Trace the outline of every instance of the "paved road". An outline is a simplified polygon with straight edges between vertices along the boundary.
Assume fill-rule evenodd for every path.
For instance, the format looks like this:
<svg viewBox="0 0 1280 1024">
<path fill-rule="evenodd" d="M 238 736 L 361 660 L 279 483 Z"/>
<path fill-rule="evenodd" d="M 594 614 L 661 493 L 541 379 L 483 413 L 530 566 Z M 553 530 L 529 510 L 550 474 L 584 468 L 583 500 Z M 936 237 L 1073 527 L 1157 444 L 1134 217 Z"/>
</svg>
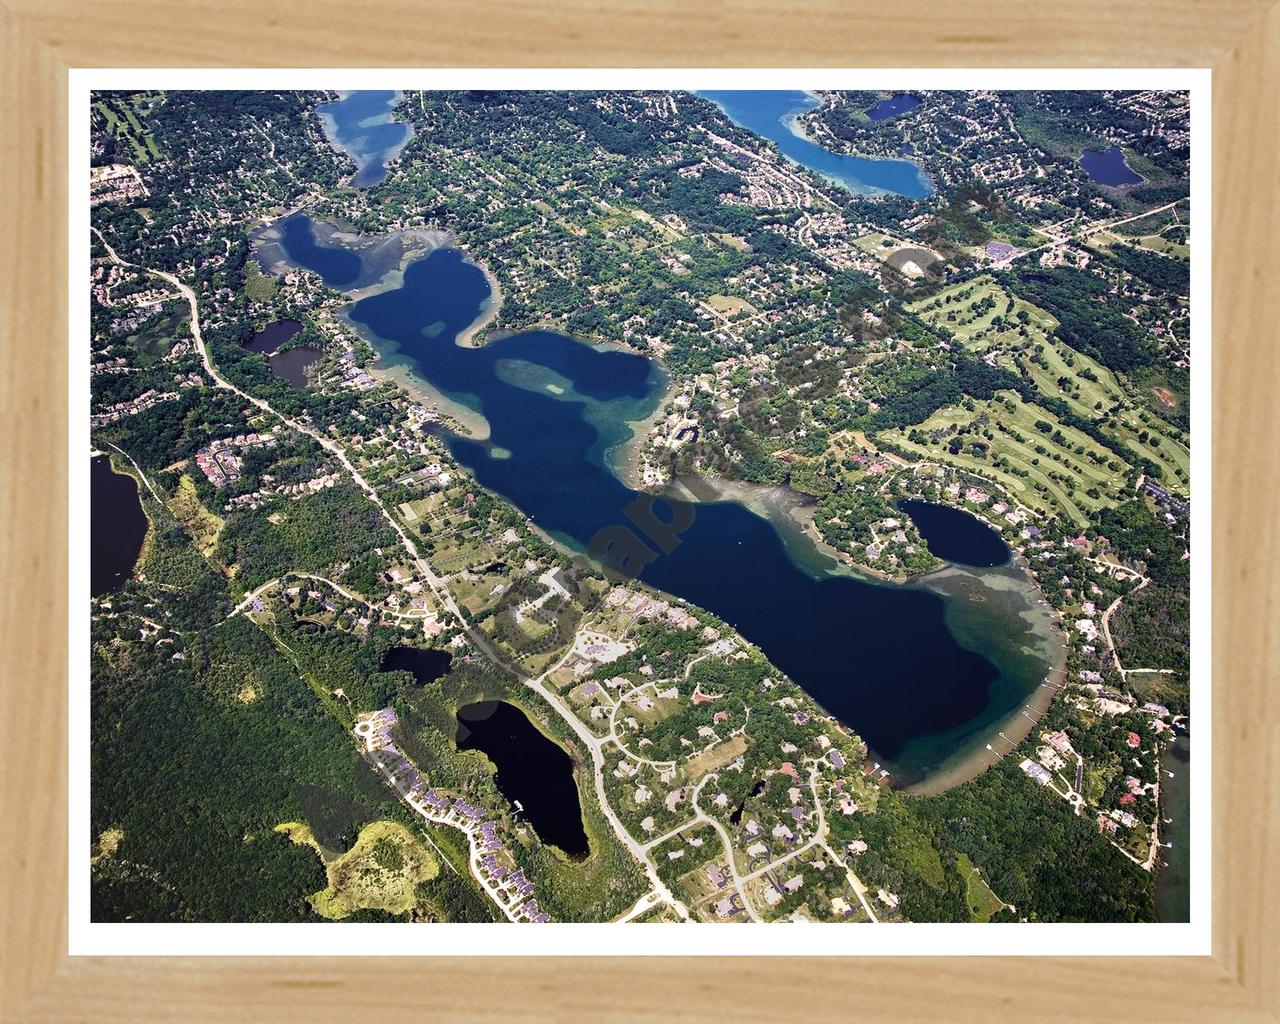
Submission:
<svg viewBox="0 0 1280 1024">
<path fill-rule="evenodd" d="M 990 268 L 995 270 L 1006 269 L 1015 261 L 1042 250 L 1066 244 L 1115 227 L 1169 210 L 1189 200 L 1185 197 L 1171 203 L 1130 216 L 1115 220 L 1101 220 L 1088 223 L 1081 228 L 1051 237 L 1050 241 L 1026 250 L 1019 251 L 993 263 Z"/>
<path fill-rule="evenodd" d="M 709 825 L 715 830 L 721 841 L 732 878 L 744 907 L 753 922 L 763 923 L 749 897 L 746 886 L 746 880 L 739 873 L 734 856 L 731 838 L 720 822 L 702 811 L 697 801 L 701 791 L 711 779 L 718 778 L 718 774 L 708 774 L 699 783 L 692 794 L 691 803 L 699 821 Z"/>
<path fill-rule="evenodd" d="M 622 824 L 608 803 L 603 784 L 604 760 L 600 743 L 558 697 L 538 681 L 531 679 L 517 668 L 508 664 L 496 653 L 483 635 L 469 625 L 443 581 L 424 558 L 420 556 L 414 543 L 397 520 L 386 507 L 376 491 L 357 470 L 342 447 L 314 427 L 280 413 L 266 401 L 244 391 L 223 377 L 214 364 L 202 336 L 197 297 L 192 289 L 173 274 L 150 268 L 138 268 L 173 285 L 188 303 L 191 313 L 190 327 L 195 345 L 206 371 L 216 386 L 232 392 L 254 406 L 314 440 L 337 460 L 374 504 L 395 532 L 416 566 L 428 582 L 440 603 L 454 618 L 472 645 L 494 664 L 513 674 L 546 699 L 591 750 L 598 801 L 617 836 L 645 870 L 656 892 L 675 909 L 683 921 L 688 919 L 688 910 L 662 882 L 643 850 Z M 136 266 L 120 257 L 100 233 L 94 229 L 113 261 L 122 266 Z"/>
</svg>

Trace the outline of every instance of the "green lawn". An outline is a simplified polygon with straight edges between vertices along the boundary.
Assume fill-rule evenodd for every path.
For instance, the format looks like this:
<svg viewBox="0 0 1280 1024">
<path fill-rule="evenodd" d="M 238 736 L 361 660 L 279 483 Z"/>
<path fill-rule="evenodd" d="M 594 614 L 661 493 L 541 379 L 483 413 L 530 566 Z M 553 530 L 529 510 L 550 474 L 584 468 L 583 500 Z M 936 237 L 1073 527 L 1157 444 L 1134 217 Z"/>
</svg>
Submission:
<svg viewBox="0 0 1280 1024">
<path fill-rule="evenodd" d="M 1042 309 L 1016 298 L 1009 312 L 1010 294 L 988 277 L 982 276 L 947 288 L 930 298 L 912 303 L 906 307 L 932 326 L 946 326 L 968 350 L 978 352 L 998 351 L 997 363 L 1012 371 L 1029 373 L 1041 394 L 1065 401 L 1075 414 L 1086 420 L 1101 421 L 1104 432 L 1166 468 L 1166 485 L 1185 494 L 1190 483 L 1190 454 L 1174 427 L 1135 403 L 1114 373 L 1083 353 L 1075 351 L 1052 336 L 1058 321 Z M 1062 429 L 1072 439 L 1071 448 L 1084 443 L 1087 449 L 1097 445 L 1080 432 Z M 1090 472 L 1090 465 L 1081 466 L 1086 472 L 1072 474 L 1095 483 L 1110 476 Z M 1031 463 L 1025 452 L 1009 451 L 1011 462 Z M 939 424 L 945 427 L 965 414 L 952 410 Z M 992 322 L 1001 315 L 1012 327 L 996 328 Z M 1080 502 L 1068 497 L 1062 504 L 1080 506 Z M 1025 311 L 1026 323 L 1015 319 Z M 1057 421 L 1048 414 L 1036 418 Z M 1145 431 L 1148 442 L 1139 439 Z"/>
<path fill-rule="evenodd" d="M 1006 905 L 997 897 L 983 878 L 980 870 L 967 855 L 960 853 L 957 858 L 957 867 L 966 881 L 966 902 L 973 922 L 986 922 Z"/>
</svg>

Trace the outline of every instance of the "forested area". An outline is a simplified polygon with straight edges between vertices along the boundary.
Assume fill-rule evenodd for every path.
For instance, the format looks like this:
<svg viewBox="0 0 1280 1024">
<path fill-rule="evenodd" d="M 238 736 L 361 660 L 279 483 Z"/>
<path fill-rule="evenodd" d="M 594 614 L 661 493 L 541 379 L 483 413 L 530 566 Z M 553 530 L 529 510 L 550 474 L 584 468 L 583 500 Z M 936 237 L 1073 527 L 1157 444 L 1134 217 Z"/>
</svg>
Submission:
<svg viewBox="0 0 1280 1024">
<path fill-rule="evenodd" d="M 320 573 L 334 565 L 357 560 L 378 546 L 393 547 L 398 543 L 394 532 L 363 492 L 353 484 L 341 484 L 288 504 L 276 522 L 261 514 L 237 515 L 230 519 L 220 537 L 216 556 L 225 564 L 240 566 L 237 583 L 247 590 L 292 571 Z"/>
<path fill-rule="evenodd" d="M 884 386 L 879 409 L 870 416 L 869 427 L 873 430 L 890 429 L 923 422 L 938 409 L 957 403 L 966 395 L 983 400 L 993 397 L 1001 389 L 1021 390 L 1021 380 L 1008 370 L 959 354 L 950 365 L 940 367 L 920 366 L 904 373 L 899 367 L 884 363 L 885 369 L 879 373 L 892 374 L 892 386 Z"/>
<path fill-rule="evenodd" d="M 1190 631 L 1190 560 L 1183 557 L 1186 548 L 1178 527 L 1167 524 L 1142 501 L 1136 500 L 1099 512 L 1098 530 L 1123 557 L 1143 565 L 1151 582 L 1147 587 L 1126 597 L 1110 625 L 1125 668 L 1174 669 L 1174 675 L 1140 674 L 1130 677 L 1131 685 L 1141 688 L 1140 696 L 1163 703 L 1176 713 L 1189 712 Z"/>
<path fill-rule="evenodd" d="M 998 278 L 1002 284 L 1053 314 L 1059 322 L 1057 334 L 1070 346 L 1092 357 L 1112 370 L 1129 372 L 1154 363 L 1158 358 L 1158 349 L 1147 333 L 1116 307 L 1105 278 L 1072 268 L 1059 266 L 1016 275 L 1000 274 Z"/>
<path fill-rule="evenodd" d="M 306 819 L 331 839 L 341 839 L 390 801 L 390 794 L 374 779 L 348 738 L 262 631 L 242 617 L 186 637 L 177 660 L 172 646 L 116 643 L 109 621 L 96 623 L 92 644 L 91 818 L 93 838 L 112 828 L 123 833 L 118 849 L 95 868 L 94 920 L 305 921 L 311 913 L 304 897 L 325 886 L 323 868 L 313 852 L 274 832 L 277 823 Z"/>
<path fill-rule="evenodd" d="M 934 797 L 912 797 L 883 790 L 874 813 L 832 820 L 833 835 L 866 840 L 869 849 L 857 858 L 856 868 L 867 885 L 884 885 L 900 897 L 902 911 L 909 920 L 968 921 L 964 880 L 956 868 L 956 854 L 965 853 L 982 871 L 992 890 L 1017 912 L 1001 911 L 993 920 L 1068 921 L 1150 921 L 1155 917 L 1148 875 L 1099 838 L 1092 817 L 1077 817 L 1065 802 L 1026 781 L 1013 758 L 1009 758 L 967 784 Z"/>
<path fill-rule="evenodd" d="M 1185 296 L 1189 293 L 1190 273 L 1190 262 L 1173 258 L 1136 245 L 1116 244 L 1107 251 L 1107 258 L 1120 269 L 1156 288 L 1177 293 Z"/>
</svg>

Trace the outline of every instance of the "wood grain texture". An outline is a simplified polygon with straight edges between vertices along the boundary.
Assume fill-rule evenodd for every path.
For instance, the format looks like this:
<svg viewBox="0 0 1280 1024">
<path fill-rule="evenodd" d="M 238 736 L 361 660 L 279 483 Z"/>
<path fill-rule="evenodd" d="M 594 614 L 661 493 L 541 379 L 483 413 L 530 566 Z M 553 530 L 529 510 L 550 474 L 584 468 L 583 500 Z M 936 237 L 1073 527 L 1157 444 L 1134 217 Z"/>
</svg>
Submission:
<svg viewBox="0 0 1280 1024">
<path fill-rule="evenodd" d="M 102 2 L 13 1 L 0 8 L 0 73 L 6 166 L 0 178 L 0 217 L 6 249 L 0 286 L 0 864 L 0 1012 L 11 1021 L 347 1021 L 377 1012 L 395 1019 L 483 1022 L 689 1022 L 713 1019 L 899 1022 L 1021 1020 L 1091 1022 L 1146 1016 L 1165 1021 L 1276 1021 L 1280 992 L 1277 933 L 1280 761 L 1276 481 L 1280 474 L 1279 288 L 1274 280 L 1280 249 L 1279 13 L 1267 2 L 1168 0 L 1124 6 L 1096 0 L 1069 4 L 761 2 L 606 4 L 576 0 L 521 6 L 410 3 Z M 308 66 L 1214 66 L 1214 645 L 1215 957 L 1194 959 L 672 960 L 71 959 L 66 958 L 66 522 L 65 68 L 69 66 L 273 66 L 291 62 Z M 73 858 L 84 860 L 89 837 L 75 836 Z"/>
<path fill-rule="evenodd" d="M 67 578 L 66 405 L 67 370 L 66 261 L 66 100 L 64 63 L 55 50 L 41 44 L 9 11 L 0 6 L 0 135 L 5 141 L 5 166 L 0 178 L 0 223 L 6 248 L 0 266 L 0 558 L 0 802 L 0 1006 L 7 1014 L 24 994 L 41 988 L 66 949 L 66 582 Z"/>
<path fill-rule="evenodd" d="M 1214 545 L 1214 659 L 1215 953 L 1222 966 L 1276 1013 L 1280 998 L 1276 924 L 1280 917 L 1280 798 L 1280 660 L 1277 656 L 1280 643 L 1280 537 L 1276 509 L 1280 462 L 1280 353 L 1277 342 L 1280 307 L 1275 271 L 1280 264 L 1280 109 L 1280 8 L 1275 8 L 1214 66 Z"/>
<path fill-rule="evenodd" d="M 903 66 L 1208 66 L 1243 37 L 1274 0 L 1156 0 L 1123 4 L 1102 0 L 1075 0 L 1069 3 L 1011 3 L 1006 0 L 895 0 L 891 3 L 841 0 L 646 0 L 639 2 L 564 0 L 509 4 L 463 0 L 425 3 L 408 0 L 303 0 L 195 2 L 99 0 L 6 0 L 27 27 L 72 66 L 545 66 L 690 67 L 777 66 L 880 67 Z"/>
</svg>

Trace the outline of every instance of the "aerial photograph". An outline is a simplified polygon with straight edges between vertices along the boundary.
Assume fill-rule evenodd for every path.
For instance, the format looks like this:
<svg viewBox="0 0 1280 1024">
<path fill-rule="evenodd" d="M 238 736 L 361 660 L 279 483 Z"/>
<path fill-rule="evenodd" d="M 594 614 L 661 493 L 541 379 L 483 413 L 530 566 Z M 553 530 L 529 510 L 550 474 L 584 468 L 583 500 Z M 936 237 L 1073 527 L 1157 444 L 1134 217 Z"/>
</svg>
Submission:
<svg viewBox="0 0 1280 1024">
<path fill-rule="evenodd" d="M 89 835 L 91 922 L 937 923 L 1189 922 L 1191 890 L 1191 103 L 1188 91 L 157 90 L 90 94 L 88 343 Z"/>
</svg>

